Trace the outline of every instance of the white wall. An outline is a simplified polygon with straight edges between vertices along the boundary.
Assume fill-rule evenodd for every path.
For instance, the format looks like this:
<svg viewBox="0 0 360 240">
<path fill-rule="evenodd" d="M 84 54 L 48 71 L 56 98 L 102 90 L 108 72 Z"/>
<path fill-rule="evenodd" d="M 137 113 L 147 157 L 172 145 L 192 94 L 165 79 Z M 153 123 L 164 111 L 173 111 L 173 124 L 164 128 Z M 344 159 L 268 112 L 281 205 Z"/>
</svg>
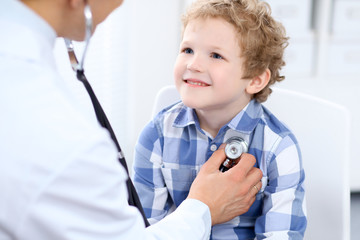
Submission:
<svg viewBox="0 0 360 240">
<path fill-rule="evenodd" d="M 180 32 L 180 14 L 183 2 L 175 0 L 135 0 L 131 16 L 129 20 L 132 24 L 131 31 L 131 53 L 129 57 L 130 67 L 129 97 L 128 102 L 132 104 L 129 107 L 128 117 L 129 127 L 129 144 L 127 150 L 129 158 L 128 159 L 132 158 L 132 152 L 136 140 L 141 130 L 146 124 L 150 120 L 152 107 L 157 91 L 162 87 L 173 83 L 173 67 L 178 51 Z"/>
</svg>

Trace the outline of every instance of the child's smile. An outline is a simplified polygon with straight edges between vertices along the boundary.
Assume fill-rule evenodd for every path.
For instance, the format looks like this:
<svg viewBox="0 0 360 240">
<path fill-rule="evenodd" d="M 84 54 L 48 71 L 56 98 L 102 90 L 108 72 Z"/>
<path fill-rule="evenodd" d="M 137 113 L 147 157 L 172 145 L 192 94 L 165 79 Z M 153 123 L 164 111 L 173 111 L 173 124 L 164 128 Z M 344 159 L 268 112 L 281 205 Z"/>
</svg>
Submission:
<svg viewBox="0 0 360 240">
<path fill-rule="evenodd" d="M 202 82 L 204 81 L 193 79 L 185 79 L 184 81 L 189 85 L 193 87 L 205 87 L 209 86 L 209 84 Z"/>
</svg>

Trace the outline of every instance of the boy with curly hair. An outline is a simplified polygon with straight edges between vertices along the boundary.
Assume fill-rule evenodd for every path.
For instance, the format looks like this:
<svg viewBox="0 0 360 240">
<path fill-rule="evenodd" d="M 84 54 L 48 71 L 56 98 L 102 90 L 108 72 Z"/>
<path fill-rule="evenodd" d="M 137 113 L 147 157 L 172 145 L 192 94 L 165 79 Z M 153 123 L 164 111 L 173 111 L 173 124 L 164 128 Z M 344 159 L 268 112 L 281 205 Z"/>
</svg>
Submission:
<svg viewBox="0 0 360 240">
<path fill-rule="evenodd" d="M 272 18 L 269 5 L 263 1 L 253 0 L 198 0 L 191 5 L 182 19 L 183 25 L 182 40 L 174 71 L 175 85 L 181 96 L 182 101 L 164 109 L 144 128 L 137 143 L 134 164 L 134 181 L 146 214 L 152 224 L 168 214 L 186 198 L 193 180 L 201 167 L 216 149 L 229 138 L 235 136 L 243 138 L 248 146 L 248 153 L 254 155 L 257 161 L 256 166 L 263 171 L 262 189 L 255 189 L 258 193 L 255 201 L 247 213 L 237 217 L 224 224 L 213 226 L 210 239 L 303 239 L 307 222 L 305 205 L 304 174 L 299 146 L 293 133 L 266 108 L 261 103 L 267 99 L 271 92 L 270 86 L 284 79 L 279 70 L 284 66 L 283 54 L 288 42 L 283 26 Z"/>
</svg>

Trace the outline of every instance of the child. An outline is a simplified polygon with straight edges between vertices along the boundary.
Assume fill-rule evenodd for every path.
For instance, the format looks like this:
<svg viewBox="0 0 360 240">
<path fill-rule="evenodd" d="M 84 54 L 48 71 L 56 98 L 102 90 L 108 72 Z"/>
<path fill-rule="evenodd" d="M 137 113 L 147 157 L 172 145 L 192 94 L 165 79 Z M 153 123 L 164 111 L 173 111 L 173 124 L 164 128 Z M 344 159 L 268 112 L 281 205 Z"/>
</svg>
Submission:
<svg viewBox="0 0 360 240">
<path fill-rule="evenodd" d="M 284 64 L 283 55 L 288 39 L 282 26 L 271 17 L 268 4 L 257 0 L 199 0 L 192 4 L 183 18 L 183 32 L 180 50 L 174 69 L 175 84 L 181 96 L 182 101 L 163 110 L 148 124 L 142 132 L 136 147 L 134 166 L 134 181 L 149 221 L 154 223 L 166 216 L 186 198 L 191 184 L 202 165 L 220 145 L 232 136 L 242 137 L 248 145 L 248 152 L 256 157 L 257 165 L 263 172 L 262 187 L 257 195 L 256 200 L 248 212 L 224 224 L 213 226 L 211 239 L 303 239 L 307 221 L 305 213 L 304 186 L 304 174 L 299 147 L 294 135 L 267 109 L 261 105 L 271 93 L 270 85 L 285 78 L 278 72 Z"/>
</svg>

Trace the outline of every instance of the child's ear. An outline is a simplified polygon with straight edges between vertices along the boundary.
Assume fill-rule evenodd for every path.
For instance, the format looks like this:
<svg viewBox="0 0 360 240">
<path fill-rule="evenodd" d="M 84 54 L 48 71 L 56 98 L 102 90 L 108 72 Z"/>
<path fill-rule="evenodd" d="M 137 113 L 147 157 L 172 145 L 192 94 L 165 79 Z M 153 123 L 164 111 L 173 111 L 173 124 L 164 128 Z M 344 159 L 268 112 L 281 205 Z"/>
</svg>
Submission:
<svg viewBox="0 0 360 240">
<path fill-rule="evenodd" d="M 268 69 L 266 69 L 263 73 L 255 77 L 249 82 L 247 87 L 246 88 L 246 92 L 250 94 L 255 94 L 259 92 L 266 87 L 270 79 L 271 75 L 271 71 Z"/>
</svg>

